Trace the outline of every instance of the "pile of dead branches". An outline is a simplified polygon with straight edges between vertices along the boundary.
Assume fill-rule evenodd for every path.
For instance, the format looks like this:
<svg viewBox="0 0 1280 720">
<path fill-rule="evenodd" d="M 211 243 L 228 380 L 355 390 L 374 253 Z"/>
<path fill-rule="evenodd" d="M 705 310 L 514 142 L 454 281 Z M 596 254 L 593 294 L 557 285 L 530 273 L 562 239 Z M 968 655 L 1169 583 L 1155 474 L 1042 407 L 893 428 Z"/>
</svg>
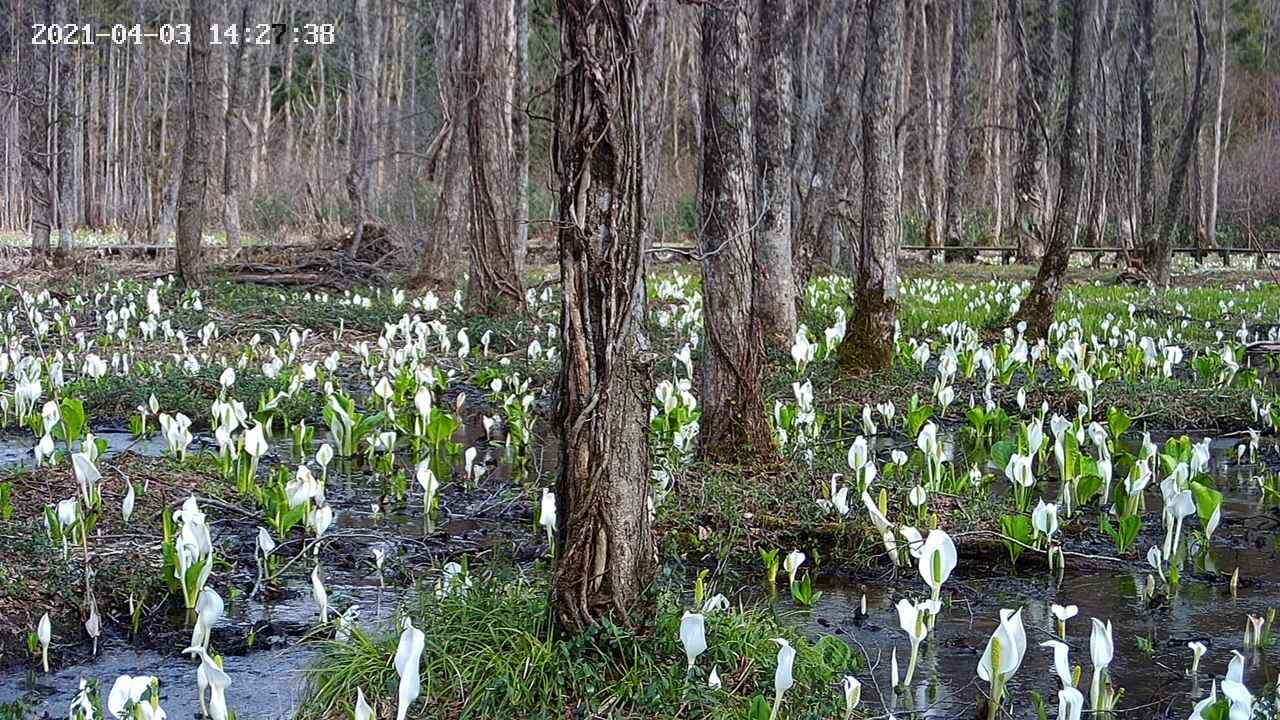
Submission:
<svg viewBox="0 0 1280 720">
<path fill-rule="evenodd" d="M 366 225 L 359 245 L 355 244 L 352 232 L 306 245 L 275 246 L 267 245 L 241 248 L 231 261 L 218 265 L 216 269 L 237 281 L 283 287 L 344 289 L 356 286 L 386 283 L 392 273 L 406 270 L 406 257 L 389 229 L 380 225 Z"/>
</svg>

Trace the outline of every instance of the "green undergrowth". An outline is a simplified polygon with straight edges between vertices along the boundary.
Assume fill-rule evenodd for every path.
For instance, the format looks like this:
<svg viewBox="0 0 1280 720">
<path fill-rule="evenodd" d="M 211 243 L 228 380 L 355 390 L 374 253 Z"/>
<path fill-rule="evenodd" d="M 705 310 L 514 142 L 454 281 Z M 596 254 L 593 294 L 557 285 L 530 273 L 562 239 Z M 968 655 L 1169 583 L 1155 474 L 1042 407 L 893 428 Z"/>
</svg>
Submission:
<svg viewBox="0 0 1280 720">
<path fill-rule="evenodd" d="M 99 380 L 82 378 L 72 382 L 63 391 L 66 396 L 81 398 L 94 421 L 114 420 L 123 423 L 154 395 L 160 408 L 169 414 L 182 413 L 188 416 L 196 429 L 207 429 L 211 404 L 219 397 L 221 365 L 207 364 L 193 374 L 181 373 L 172 368 L 155 375 L 143 368 L 127 377 L 111 374 Z M 256 411 L 266 390 L 280 392 L 287 389 L 287 381 L 269 378 L 258 369 L 250 366 L 237 371 L 236 382 L 230 393 L 231 397 L 242 402 L 249 411 Z M 321 421 L 321 397 L 313 388 L 305 386 L 280 403 L 280 413 L 292 421 L 304 419 L 313 426 Z"/>
<path fill-rule="evenodd" d="M 787 638 L 796 649 L 795 684 L 785 695 L 779 718 L 831 717 L 844 708 L 838 678 L 857 669 L 860 663 L 845 643 L 831 636 L 811 643 L 764 609 L 733 609 L 706 615 L 707 649 L 689 672 L 678 629 L 684 609 L 674 592 L 659 593 L 653 600 L 657 609 L 650 623 L 634 630 L 608 623 L 582 635 L 561 638 L 550 631 L 547 582 L 489 577 L 477 580 L 468 591 L 440 597 L 424 591 L 409 616 L 427 638 L 421 664 L 422 698 L 411 707 L 410 718 L 512 718 L 544 719 L 573 717 L 632 718 L 753 718 L 751 703 L 772 703 L 778 646 L 772 638 Z M 325 641 L 319 644 L 320 656 L 310 671 L 305 703 L 296 716 L 302 720 L 350 717 L 359 687 L 384 717 L 396 706 L 398 677 L 392 663 L 398 637 L 374 637 L 356 629 L 349 641 Z M 713 666 L 722 680 L 722 688 L 710 688 L 707 680 Z"/>
<path fill-rule="evenodd" d="M 698 464 L 684 470 L 674 489 L 675 496 L 667 499 L 658 513 L 659 536 L 663 539 L 665 556 L 714 559 L 735 570 L 760 567 L 756 551 L 776 549 L 784 553 L 798 548 L 828 564 L 847 571 L 875 564 L 883 551 L 878 544 L 873 544 L 865 513 L 859 510 L 844 518 L 822 511 L 815 500 L 823 495 L 830 473 L 824 469 L 803 469 L 799 463 L 784 463 L 770 469 L 753 466 L 715 465 Z"/>
</svg>

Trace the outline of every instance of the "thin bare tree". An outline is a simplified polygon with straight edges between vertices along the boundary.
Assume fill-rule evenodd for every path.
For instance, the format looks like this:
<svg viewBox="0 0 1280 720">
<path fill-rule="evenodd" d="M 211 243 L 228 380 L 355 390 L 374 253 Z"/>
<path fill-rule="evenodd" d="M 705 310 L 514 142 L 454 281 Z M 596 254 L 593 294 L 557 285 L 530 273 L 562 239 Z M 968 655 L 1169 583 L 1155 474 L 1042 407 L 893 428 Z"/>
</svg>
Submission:
<svg viewBox="0 0 1280 720">
<path fill-rule="evenodd" d="M 223 191 L 223 219 L 228 247 L 238 247 L 242 244 L 239 195 L 241 171 L 247 139 L 243 127 L 243 75 L 244 57 L 247 44 L 238 42 L 228 48 L 227 93 L 227 105 L 224 117 Z M 249 27 L 249 2 L 240 3 L 239 21 L 240 27 Z"/>
<path fill-rule="evenodd" d="M 349 248 L 350 256 L 355 257 L 364 241 L 366 231 L 370 222 L 370 197 L 372 181 L 373 142 L 376 136 L 371 127 L 375 110 L 377 87 L 374 56 L 378 51 L 374 46 L 368 0 L 352 0 L 353 38 L 351 81 L 352 85 L 350 164 L 345 180 L 347 195 L 352 207 L 353 223 L 352 239 Z"/>
<path fill-rule="evenodd" d="M 1193 152 L 1199 135 L 1203 111 L 1203 94 L 1206 70 L 1206 43 L 1202 25 L 1201 0 L 1194 0 L 1192 11 L 1197 51 L 1193 85 L 1187 112 L 1170 169 L 1169 188 L 1158 231 L 1147 246 L 1146 266 L 1152 283 L 1158 287 L 1168 287 L 1171 277 L 1174 236 L 1184 216 L 1181 206 L 1186 185 Z"/>
<path fill-rule="evenodd" d="M 1212 131 L 1212 146 L 1208 187 L 1207 229 L 1209 244 L 1223 250 L 1221 256 L 1224 264 L 1229 264 L 1231 256 L 1222 240 L 1218 236 L 1219 195 L 1222 161 L 1224 100 L 1225 89 L 1227 84 L 1227 23 L 1228 9 L 1227 0 L 1220 0 L 1218 12 L 1217 43 L 1219 56 L 1216 77 L 1217 82 Z"/>
<path fill-rule="evenodd" d="M 205 259 L 203 255 L 202 238 L 204 228 L 209 156 L 209 135 L 212 123 L 212 95 L 209 82 L 211 58 L 208 32 L 191 32 L 191 41 L 187 48 L 186 104 L 186 137 L 178 199 L 176 248 L 178 274 L 182 283 L 188 287 L 199 287 L 204 283 Z M 209 28 L 209 4 L 203 0 L 190 0 L 190 23 L 193 28 Z"/>
<path fill-rule="evenodd" d="M 59 239 L 55 254 L 64 258 L 70 254 L 73 248 L 73 233 L 76 225 L 75 178 L 77 165 L 74 144 L 76 128 L 75 98 L 72 60 L 68 43 L 62 42 L 57 44 L 54 53 L 56 84 L 56 110 L 55 129 L 56 145 L 57 207 Z M 53 0 L 55 22 L 64 27 L 69 23 L 67 0 Z"/>
</svg>

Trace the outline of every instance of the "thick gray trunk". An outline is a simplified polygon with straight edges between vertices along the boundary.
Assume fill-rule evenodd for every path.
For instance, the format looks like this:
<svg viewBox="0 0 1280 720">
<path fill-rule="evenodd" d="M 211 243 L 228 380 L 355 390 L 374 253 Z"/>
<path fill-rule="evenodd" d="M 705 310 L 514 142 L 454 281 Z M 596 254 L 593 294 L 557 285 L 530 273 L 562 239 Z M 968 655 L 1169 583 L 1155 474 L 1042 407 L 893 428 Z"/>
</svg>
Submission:
<svg viewBox="0 0 1280 720">
<path fill-rule="evenodd" d="M 731 0 L 704 6 L 702 19 L 703 127 L 700 218 L 706 335 L 703 348 L 701 380 L 703 411 L 699 452 L 705 457 L 738 457 L 743 451 L 770 454 L 773 445 L 763 403 L 762 376 L 765 359 L 759 321 L 753 317 L 753 280 L 757 275 L 752 242 L 753 211 L 750 200 L 753 192 L 751 97 L 749 79 L 748 17 L 746 0 Z"/>
<path fill-rule="evenodd" d="M 1040 0 L 1033 33 L 1028 33 L 1024 0 L 1009 0 L 1008 6 L 1013 38 L 1013 51 L 1020 74 L 1017 88 L 1018 157 L 1014 178 L 1014 210 L 1013 227 L 1017 241 L 1019 262 L 1034 262 L 1042 256 L 1045 243 L 1045 222 L 1051 211 L 1048 187 L 1048 144 L 1049 127 L 1053 117 L 1052 106 L 1055 65 L 1061 61 L 1052 54 L 1056 43 L 1058 0 Z"/>
<path fill-rule="evenodd" d="M 466 127 L 467 109 L 472 86 L 466 79 L 464 0 L 452 0 L 441 6 L 437 19 L 436 69 L 438 89 L 441 104 L 442 126 L 428 149 L 427 179 L 435 182 L 438 191 L 418 266 L 410 283 L 414 287 L 452 288 L 464 273 L 469 237 L 470 162 Z"/>
<path fill-rule="evenodd" d="M 799 286 L 812 274 L 819 260 L 831 261 L 831 248 L 839 243 L 831 229 L 840 226 L 837 217 L 849 217 L 850 211 L 843 199 L 850 196 L 851 177 L 856 176 L 859 159 L 856 94 L 849 89 L 860 87 L 865 56 L 865 0 L 856 0 L 847 12 L 835 12 L 821 38 L 821 43 L 829 48 L 821 75 L 825 80 L 819 108 L 821 117 L 814 119 L 816 134 L 812 148 L 804 151 L 812 155 L 811 168 L 796 183 L 805 189 L 800 195 L 801 201 L 795 208 L 797 226 L 793 239 L 793 258 Z"/>
<path fill-rule="evenodd" d="M 512 104 L 514 85 L 516 45 L 515 19 L 510 5 L 502 3 L 467 3 L 466 19 L 467 64 L 473 79 L 466 115 L 467 144 L 470 154 L 470 274 L 466 297 L 468 313 L 502 316 L 524 307 L 524 247 L 519 236 L 515 202 L 516 169 L 513 160 Z"/>
<path fill-rule="evenodd" d="M 755 243 L 755 255 L 760 274 L 753 279 L 753 309 L 760 321 L 765 343 L 779 349 L 789 348 L 796 330 L 796 280 L 792 265 L 792 203 L 791 180 L 792 134 L 792 79 L 791 54 L 787 45 L 792 21 L 790 0 L 760 0 L 760 29 L 757 56 L 757 86 L 755 116 L 755 152 L 760 220 Z"/>
<path fill-rule="evenodd" d="M 904 6 L 903 0 L 869 0 L 867 15 L 866 62 L 862 93 L 863 181 L 862 224 L 857 263 L 857 285 L 854 311 L 848 331 L 839 348 L 839 361 L 843 370 L 857 372 L 883 370 L 891 366 L 894 352 L 898 285 L 896 254 L 900 241 L 901 189 L 896 167 L 897 141 L 895 132 L 898 82 L 902 71 L 898 63 L 902 53 Z"/>
</svg>

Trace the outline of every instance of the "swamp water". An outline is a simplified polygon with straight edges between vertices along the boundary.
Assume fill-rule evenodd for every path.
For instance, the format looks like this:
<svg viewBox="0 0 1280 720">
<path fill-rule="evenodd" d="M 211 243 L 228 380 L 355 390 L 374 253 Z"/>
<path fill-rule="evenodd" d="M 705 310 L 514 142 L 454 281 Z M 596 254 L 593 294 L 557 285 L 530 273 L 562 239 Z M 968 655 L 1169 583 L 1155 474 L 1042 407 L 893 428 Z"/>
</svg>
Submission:
<svg viewBox="0 0 1280 720">
<path fill-rule="evenodd" d="M 1232 649 L 1240 649 L 1246 616 L 1280 606 L 1279 513 L 1262 505 L 1248 466 L 1234 465 L 1233 441 L 1215 442 L 1213 471 L 1224 494 L 1223 517 L 1208 564 L 1217 571 L 1188 567 L 1174 596 L 1149 607 L 1140 599 L 1148 577 L 1145 564 L 1086 561 L 1069 556 L 1061 582 L 1024 560 L 1021 575 L 965 572 L 965 558 L 943 591 L 952 598 L 923 646 L 913 687 L 907 695 L 895 696 L 889 688 L 889 652 L 895 647 L 904 670 L 910 647 L 898 626 L 894 603 L 901 597 L 924 592 L 913 567 L 901 569 L 897 583 L 870 577 L 848 586 L 824 584 L 822 601 L 812 610 L 795 610 L 787 618 L 813 637 L 834 633 L 866 656 L 872 671 L 860 670 L 864 710 L 904 718 L 970 718 L 986 687 L 976 676 L 977 663 L 1001 608 L 1023 608 L 1029 649 L 1009 688 L 1018 718 L 1035 718 L 1030 692 L 1040 693 L 1053 718 L 1057 687 L 1052 670 L 1052 652 L 1038 643 L 1057 637 L 1050 603 L 1078 605 L 1080 613 L 1067 623 L 1072 665 L 1082 665 L 1082 689 L 1088 690 L 1090 617 L 1112 621 L 1114 631 L 1113 685 L 1125 689 L 1119 718 L 1186 717 L 1194 701 L 1208 692 L 1211 679 L 1221 678 Z M 362 626 L 388 629 L 396 603 L 408 597 L 405 578 L 389 579 L 382 591 L 368 558 L 372 546 L 400 547 L 411 570 L 430 565 L 430 557 L 449 551 L 480 555 L 502 544 L 518 544 L 513 534 L 528 534 L 531 520 L 441 517 L 439 538 L 422 539 L 420 505 L 374 517 L 369 508 L 378 491 L 336 479 L 331 482 L 330 497 L 339 511 L 331 533 L 345 555 L 361 555 L 357 562 L 324 561 L 332 613 L 359 604 Z M 217 647 L 221 636 L 244 636 L 251 626 L 258 634 L 254 647 L 226 653 L 225 664 L 234 684 L 228 690 L 229 705 L 244 720 L 291 718 L 303 697 L 306 668 L 317 652 L 302 641 L 318 619 L 305 572 L 294 569 L 277 595 L 229 601 L 227 615 L 213 635 Z M 198 717 L 194 666 L 185 659 L 135 647 L 107 636 L 96 659 L 30 679 L 23 665 L 0 674 L 0 705 L 22 699 L 37 717 L 63 718 L 82 678 L 98 678 L 107 689 L 118 674 L 151 674 L 160 678 L 170 718 Z M 1280 647 L 1247 652 L 1246 684 L 1257 694 L 1280 672 Z M 153 441 L 134 443 L 127 433 L 101 433 L 115 451 L 154 455 L 163 449 Z M 1197 640 L 1209 647 L 1195 682 L 1185 675 L 1191 655 L 1186 643 Z M 15 446 L 0 447 L 0 467 L 30 463 L 29 449 Z M 535 461 L 554 469 L 554 449 L 535 450 Z M 1238 566 L 1242 578 L 1235 598 L 1229 588 L 1229 575 Z M 906 588 L 915 579 L 919 590 L 891 590 L 890 584 Z M 868 615 L 860 617 L 859 606 L 865 593 Z M 1152 496 L 1146 507 L 1159 508 L 1158 496 Z M 1149 649 L 1139 648 L 1138 638 L 1149 640 Z"/>
</svg>

